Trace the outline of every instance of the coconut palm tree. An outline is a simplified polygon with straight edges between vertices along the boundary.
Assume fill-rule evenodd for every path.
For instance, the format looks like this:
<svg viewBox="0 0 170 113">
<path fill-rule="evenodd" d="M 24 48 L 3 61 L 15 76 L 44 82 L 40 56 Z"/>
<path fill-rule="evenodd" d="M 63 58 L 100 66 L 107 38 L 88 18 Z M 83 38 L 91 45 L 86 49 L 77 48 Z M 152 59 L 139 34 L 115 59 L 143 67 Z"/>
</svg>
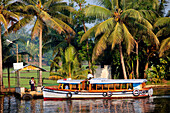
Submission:
<svg viewBox="0 0 170 113">
<path fill-rule="evenodd" d="M 155 29 L 157 29 L 157 34 L 156 32 L 157 37 L 163 37 L 161 36 L 166 37 L 168 37 L 166 39 L 162 40 L 159 52 L 159 57 L 162 57 L 165 51 L 169 50 L 170 48 L 170 36 L 169 38 L 170 34 L 170 27 L 169 29 L 170 23 L 170 17 L 160 17 L 162 18 L 158 18 L 154 25 Z"/>
<path fill-rule="evenodd" d="M 69 45 L 70 46 L 66 48 L 64 52 L 63 51 L 61 48 L 60 51 L 58 54 L 58 56 L 56 56 L 54 61 L 52 61 L 54 65 L 58 68 L 57 73 L 53 73 L 52 75 L 54 75 L 70 78 L 85 78 L 87 77 L 83 75 L 86 74 L 87 74 L 88 70 L 89 69 L 84 69 L 80 68 L 80 64 L 78 60 L 78 56 L 77 58 L 78 55 L 75 48 L 73 47 L 75 46 Z M 61 63 L 61 65 L 58 64 Z"/>
<path fill-rule="evenodd" d="M 3 84 L 2 83 L 2 37 L 1 39 L 2 28 L 1 30 L 2 26 L 4 26 L 6 31 L 7 31 L 8 26 L 12 25 L 12 24 L 18 20 L 19 20 L 19 17 L 15 14 L 12 12 L 11 12 L 8 10 L 7 9 L 10 4 L 9 3 L 13 0 L 1 0 L 0 3 L 0 22 L 1 20 L 0 27 L 0 91 L 1 89 Z"/>
<path fill-rule="evenodd" d="M 50 0 L 46 1 L 42 0 L 21 0 L 24 2 L 18 2 L 12 5 L 16 8 L 14 10 L 16 11 L 23 16 L 23 20 L 22 18 L 19 25 L 19 23 L 17 23 L 13 26 L 10 29 L 9 27 L 9 32 L 13 27 L 17 30 L 31 22 L 33 20 L 35 20 L 31 35 L 32 39 L 33 39 L 37 36 L 39 36 L 39 67 L 42 67 L 42 38 L 44 32 L 45 34 L 48 30 L 48 26 L 49 27 L 56 30 L 59 34 L 63 33 L 67 33 L 70 35 L 75 35 L 75 32 L 72 30 L 73 29 L 61 20 L 65 20 L 70 21 L 70 18 L 64 15 L 63 15 L 61 11 L 64 10 L 73 11 L 73 8 L 68 6 L 67 6 L 65 2 L 61 2 L 61 0 Z M 42 83 L 42 73 L 40 70 L 39 79 L 39 84 L 41 87 Z"/>
<path fill-rule="evenodd" d="M 122 42 L 124 42 L 126 43 L 127 53 L 130 54 L 130 53 L 133 49 L 135 44 L 135 41 L 133 37 L 129 31 L 129 29 L 133 27 L 138 24 L 143 25 L 143 27 L 147 28 L 148 32 L 152 33 L 152 25 L 145 19 L 143 17 L 140 13 L 139 11 L 133 9 L 129 9 L 122 11 L 119 7 L 124 5 L 120 5 L 118 1 L 114 2 L 115 1 L 105 0 L 107 1 L 102 0 L 102 2 L 105 7 L 98 6 L 94 5 L 89 6 L 86 10 L 86 15 L 89 16 L 94 16 L 100 19 L 104 19 L 106 20 L 96 25 L 87 31 L 82 37 L 81 41 L 83 41 L 90 37 L 91 34 L 94 33 L 97 40 L 96 44 L 93 51 L 93 60 L 98 56 L 107 48 L 107 44 L 111 44 L 113 49 L 117 43 L 119 45 L 119 49 L 121 61 L 124 77 L 126 80 L 127 78 L 124 61 L 122 50 Z M 122 8 L 125 9 L 125 6 Z M 125 4 L 125 2 L 122 3 Z"/>
</svg>

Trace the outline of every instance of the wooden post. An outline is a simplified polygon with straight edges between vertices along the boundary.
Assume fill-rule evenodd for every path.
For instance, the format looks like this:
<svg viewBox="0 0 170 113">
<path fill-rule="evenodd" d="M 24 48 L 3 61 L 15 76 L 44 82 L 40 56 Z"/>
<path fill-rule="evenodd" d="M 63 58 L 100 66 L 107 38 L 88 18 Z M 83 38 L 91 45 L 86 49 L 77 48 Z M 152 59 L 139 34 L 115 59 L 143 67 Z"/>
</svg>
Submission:
<svg viewBox="0 0 170 113">
<path fill-rule="evenodd" d="M 17 57 L 17 64 L 18 62 L 18 44 L 16 44 L 17 53 L 16 51 Z"/>
<path fill-rule="evenodd" d="M 72 84 L 70 84 L 70 90 L 72 90 Z"/>
<path fill-rule="evenodd" d="M 15 73 L 17 73 L 17 87 L 20 87 L 20 74 L 19 70 Z"/>
<path fill-rule="evenodd" d="M 116 90 L 116 84 L 114 84 L 114 90 Z"/>
<path fill-rule="evenodd" d="M 97 83 L 96 85 L 96 91 L 97 89 Z"/>
<path fill-rule="evenodd" d="M 102 85 L 102 92 L 103 90 L 103 83 Z"/>
<path fill-rule="evenodd" d="M 10 67 L 8 65 L 8 87 L 10 91 Z"/>
<path fill-rule="evenodd" d="M 81 84 L 79 84 L 79 92 L 81 88 Z"/>
<path fill-rule="evenodd" d="M 109 89 L 110 83 L 109 85 L 108 83 L 108 91 Z"/>
<path fill-rule="evenodd" d="M 122 89 L 122 84 L 120 84 L 120 89 Z"/>
<path fill-rule="evenodd" d="M 91 91 L 91 84 L 89 84 L 89 91 Z"/>
</svg>

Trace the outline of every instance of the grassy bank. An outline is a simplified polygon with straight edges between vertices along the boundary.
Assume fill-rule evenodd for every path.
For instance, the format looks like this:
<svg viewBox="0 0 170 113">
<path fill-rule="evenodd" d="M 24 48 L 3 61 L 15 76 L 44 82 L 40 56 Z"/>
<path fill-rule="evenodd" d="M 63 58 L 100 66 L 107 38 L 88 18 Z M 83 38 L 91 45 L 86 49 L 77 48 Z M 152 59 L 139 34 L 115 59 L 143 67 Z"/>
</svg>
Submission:
<svg viewBox="0 0 170 113">
<path fill-rule="evenodd" d="M 31 79 L 31 77 L 37 78 L 38 73 L 36 72 L 38 71 L 21 71 L 20 73 L 20 77 L 29 77 L 30 79 L 20 79 L 20 86 L 23 87 L 30 88 L 29 81 Z M 8 69 L 4 69 L 3 72 L 3 83 L 5 87 L 8 87 L 8 80 L 7 75 L 8 77 L 7 70 Z M 49 86 L 56 85 L 56 81 L 52 80 L 47 80 L 45 79 L 43 80 L 44 86 Z M 10 82 L 11 86 L 10 84 L 11 87 L 15 87 L 16 79 L 14 78 L 10 78 Z M 42 72 L 42 78 L 48 78 L 50 76 L 49 72 Z M 50 70 L 50 67 L 48 66 L 44 66 L 42 67 L 48 71 Z M 15 73 L 10 73 L 10 77 L 14 77 L 16 76 Z M 38 85 L 38 81 L 39 80 L 35 79 L 37 84 L 36 83 L 36 87 Z M 11 67 L 10 72 L 13 71 L 13 67 L 12 69 Z"/>
</svg>

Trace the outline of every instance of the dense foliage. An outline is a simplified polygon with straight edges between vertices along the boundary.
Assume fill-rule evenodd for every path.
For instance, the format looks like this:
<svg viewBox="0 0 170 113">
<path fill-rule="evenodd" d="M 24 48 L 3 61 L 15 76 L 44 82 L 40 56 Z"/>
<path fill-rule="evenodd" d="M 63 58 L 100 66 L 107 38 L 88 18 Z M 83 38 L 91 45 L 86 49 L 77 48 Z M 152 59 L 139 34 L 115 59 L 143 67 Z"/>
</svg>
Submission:
<svg viewBox="0 0 170 113">
<path fill-rule="evenodd" d="M 95 68 L 94 64 L 107 65 L 112 65 L 112 78 L 147 78 L 152 81 L 159 82 L 163 79 L 169 79 L 169 68 L 170 36 L 170 17 L 163 12 L 164 6 L 166 0 L 97 0 L 98 5 L 93 5 L 87 4 L 85 0 L 72 0 L 68 3 L 61 0 L 17 0 L 10 2 L 10 0 L 2 0 L 0 6 L 0 17 L 1 22 L 0 27 L 5 29 L 1 31 L 3 38 L 2 42 L 3 48 L 3 60 L 0 59 L 0 63 L 3 61 L 5 68 L 7 61 L 12 64 L 16 58 L 16 45 L 11 46 L 5 42 L 6 39 L 13 41 L 19 45 L 19 52 L 22 58 L 20 61 L 38 63 L 38 57 L 43 57 L 43 62 L 51 66 L 51 75 L 56 75 L 64 77 L 81 78 L 87 74 L 87 70 L 94 72 Z M 93 25 L 93 28 L 88 28 L 87 24 Z M 2 77 L 0 65 L 0 80 Z M 40 53 L 42 47 L 42 53 Z M 82 66 L 86 64 L 86 67 Z M 42 43 L 38 42 L 42 41 Z M 14 41 L 19 40 L 21 41 Z"/>
</svg>

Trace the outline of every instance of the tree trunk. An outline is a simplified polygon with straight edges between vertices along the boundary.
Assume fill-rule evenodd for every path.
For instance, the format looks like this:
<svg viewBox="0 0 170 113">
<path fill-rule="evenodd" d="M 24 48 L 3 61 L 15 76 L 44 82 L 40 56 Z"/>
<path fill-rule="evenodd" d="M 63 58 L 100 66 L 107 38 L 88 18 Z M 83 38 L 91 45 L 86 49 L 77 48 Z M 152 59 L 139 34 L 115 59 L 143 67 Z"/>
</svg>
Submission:
<svg viewBox="0 0 170 113">
<path fill-rule="evenodd" d="M 136 42 L 136 53 L 137 59 L 136 72 L 136 77 L 138 80 L 139 76 L 139 62 L 138 49 L 138 42 Z"/>
<path fill-rule="evenodd" d="M 122 47 L 120 42 L 119 44 L 119 48 L 121 61 L 122 67 L 124 78 L 125 79 L 127 79 L 126 71 L 125 67 L 124 60 L 122 52 Z"/>
<path fill-rule="evenodd" d="M 89 70 L 92 74 L 91 64 L 90 60 L 89 49 L 88 40 L 86 41 L 87 49 L 88 61 Z M 83 19 L 82 22 L 83 20 L 83 25 L 85 33 L 86 33 L 87 30 L 86 29 L 85 23 Z M 81 12 L 82 10 L 81 4 L 80 3 L 79 5 Z"/>
<path fill-rule="evenodd" d="M 145 68 L 144 72 L 145 70 L 144 74 L 144 78 L 147 78 L 147 75 L 146 70 L 148 69 L 149 61 L 149 55 L 148 56 L 147 61 L 145 67 Z M 149 54 L 149 53 L 149 49 L 147 47 L 147 54 Z"/>
<path fill-rule="evenodd" d="M 40 28 L 39 42 L 39 67 L 42 68 L 42 28 Z M 38 86 L 42 86 L 42 71 L 39 71 L 39 82 Z"/>
<path fill-rule="evenodd" d="M 2 66 L 2 43 L 1 30 L 1 23 L 0 26 L 0 92 L 2 89 L 3 83 L 3 79 Z"/>
</svg>

